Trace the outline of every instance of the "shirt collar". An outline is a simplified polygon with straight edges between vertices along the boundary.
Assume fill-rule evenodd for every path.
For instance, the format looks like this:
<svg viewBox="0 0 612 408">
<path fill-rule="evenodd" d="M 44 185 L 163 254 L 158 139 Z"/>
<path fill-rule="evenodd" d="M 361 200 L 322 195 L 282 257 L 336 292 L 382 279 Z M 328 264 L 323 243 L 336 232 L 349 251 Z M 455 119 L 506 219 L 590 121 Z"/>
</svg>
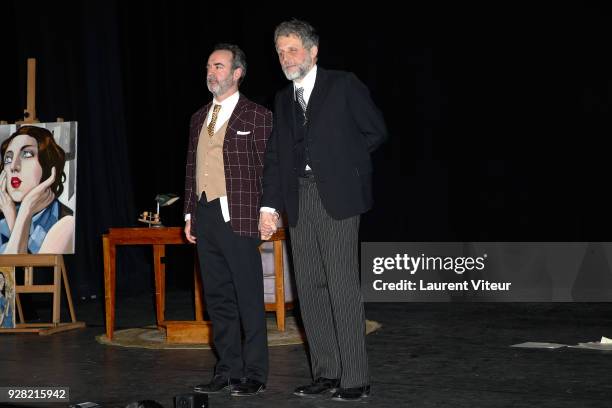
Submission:
<svg viewBox="0 0 612 408">
<path fill-rule="evenodd" d="M 307 74 L 301 81 L 302 82 L 293 81 L 294 85 L 294 90 L 303 86 L 304 90 L 304 97 L 306 101 L 309 99 L 310 94 L 311 94 L 315 84 L 317 69 L 316 63 Z"/>
<path fill-rule="evenodd" d="M 213 98 L 213 107 L 216 103 L 216 105 L 221 105 L 221 109 L 224 110 L 228 109 L 230 113 L 231 112 L 233 111 L 239 100 L 239 95 L 240 95 L 239 91 L 236 91 L 236 92 L 221 102 L 217 101 L 216 98 Z"/>
</svg>

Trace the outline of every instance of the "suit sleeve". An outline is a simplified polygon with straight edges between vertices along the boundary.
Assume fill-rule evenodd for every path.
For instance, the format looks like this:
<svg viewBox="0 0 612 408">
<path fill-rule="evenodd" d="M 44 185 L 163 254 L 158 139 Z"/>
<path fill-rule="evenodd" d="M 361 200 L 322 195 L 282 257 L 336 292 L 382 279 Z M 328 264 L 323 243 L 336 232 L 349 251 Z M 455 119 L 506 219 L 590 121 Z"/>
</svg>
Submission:
<svg viewBox="0 0 612 408">
<path fill-rule="evenodd" d="M 388 137 L 386 126 L 383 116 L 372 100 L 368 89 L 353 73 L 349 73 L 347 80 L 347 100 L 350 111 L 364 139 L 369 152 L 376 150 Z"/>
<path fill-rule="evenodd" d="M 281 184 L 278 147 L 279 145 L 279 132 L 277 124 L 277 118 L 274 114 L 273 121 L 272 131 L 266 147 L 264 163 L 263 184 L 263 194 L 261 202 L 261 207 L 268 207 L 276 209 L 280 213 L 283 209 L 283 201 L 281 191 Z M 278 104 L 275 102 L 276 112 L 278 112 Z"/>
<path fill-rule="evenodd" d="M 194 177 L 195 153 L 196 148 L 195 143 L 196 138 L 192 137 L 192 133 L 194 130 L 196 114 L 191 117 L 190 125 L 188 147 L 186 162 L 185 192 L 184 201 L 184 215 L 191 214 L 195 205 L 195 194 L 193 190 Z"/>
</svg>

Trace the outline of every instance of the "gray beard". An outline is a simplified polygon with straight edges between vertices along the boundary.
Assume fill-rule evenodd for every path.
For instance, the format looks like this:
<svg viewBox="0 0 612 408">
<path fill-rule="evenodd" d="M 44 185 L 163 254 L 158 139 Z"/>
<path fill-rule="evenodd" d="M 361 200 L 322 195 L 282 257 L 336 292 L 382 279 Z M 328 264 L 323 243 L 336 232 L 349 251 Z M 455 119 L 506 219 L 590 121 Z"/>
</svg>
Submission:
<svg viewBox="0 0 612 408">
<path fill-rule="evenodd" d="M 298 66 L 298 70 L 292 73 L 287 71 L 283 69 L 283 72 L 288 80 L 292 81 L 304 78 L 307 74 L 309 70 L 309 69 L 312 65 L 312 60 L 309 55 L 304 62 L 300 65 Z"/>
<path fill-rule="evenodd" d="M 292 81 L 303 78 L 308 73 L 303 71 L 302 67 L 298 67 L 300 68 L 296 71 L 292 72 L 288 72 L 284 70 L 283 71 L 283 72 L 288 80 Z"/>
<path fill-rule="evenodd" d="M 231 78 L 229 78 L 224 82 L 219 82 L 213 85 L 207 81 L 207 86 L 208 90 L 212 93 L 214 97 L 218 97 L 220 95 L 224 94 L 231 86 Z"/>
</svg>

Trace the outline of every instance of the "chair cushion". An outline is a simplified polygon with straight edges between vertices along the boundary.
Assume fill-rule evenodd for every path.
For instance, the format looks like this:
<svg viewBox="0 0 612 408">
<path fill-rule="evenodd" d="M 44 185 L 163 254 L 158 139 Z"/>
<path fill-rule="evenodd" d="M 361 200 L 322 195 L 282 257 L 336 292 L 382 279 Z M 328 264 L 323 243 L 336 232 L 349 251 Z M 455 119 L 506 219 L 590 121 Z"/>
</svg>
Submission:
<svg viewBox="0 0 612 408">
<path fill-rule="evenodd" d="M 274 263 L 273 242 L 264 242 L 260 248 L 261 252 L 264 281 L 264 299 L 265 303 L 275 303 L 275 280 Z M 291 302 L 295 298 L 294 293 L 295 288 L 287 251 L 286 243 L 282 241 L 283 249 L 283 258 L 285 290 L 285 302 Z"/>
</svg>

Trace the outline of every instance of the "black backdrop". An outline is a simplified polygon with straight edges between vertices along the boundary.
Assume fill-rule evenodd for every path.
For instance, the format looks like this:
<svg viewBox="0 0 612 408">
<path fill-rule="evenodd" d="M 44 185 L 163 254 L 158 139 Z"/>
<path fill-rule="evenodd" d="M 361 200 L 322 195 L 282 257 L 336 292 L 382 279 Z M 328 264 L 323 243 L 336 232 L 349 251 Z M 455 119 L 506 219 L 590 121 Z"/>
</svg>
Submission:
<svg viewBox="0 0 612 408">
<path fill-rule="evenodd" d="M 466 241 L 470 240 L 531 241 L 612 240 L 611 202 L 608 181 L 612 63 L 606 34 L 611 12 L 595 8 L 550 8 L 532 5 L 443 6 L 439 4 L 405 4 L 400 11 L 394 3 L 377 2 L 356 8 L 353 3 L 329 3 L 291 8 L 284 3 L 251 4 L 183 1 L 136 1 L 30 2 L 7 0 L 0 7 L 0 119 L 12 122 L 21 117 L 26 104 L 26 58 L 35 57 L 38 62 L 37 111 L 41 121 L 53 121 L 57 117 L 79 121 L 77 255 L 67 257 L 73 285 L 80 296 L 102 293 L 101 235 L 110 226 L 133 225 L 140 210 L 153 209 L 155 193 L 172 192 L 182 195 L 189 116 L 210 98 L 204 83 L 204 64 L 214 42 L 236 42 L 246 51 L 249 67 L 242 91 L 252 99 L 271 108 L 274 92 L 285 84 L 273 47 L 273 29 L 278 22 L 293 16 L 306 19 L 318 28 L 321 36 L 319 64 L 328 68 L 352 70 L 367 84 L 388 123 L 391 138 L 375 155 L 375 208 L 362 218 L 362 241 Z M 118 290 L 137 290 L 150 276 L 147 253 L 136 250 L 122 254 Z M 167 224 L 182 225 L 182 201 L 161 211 Z"/>
</svg>

